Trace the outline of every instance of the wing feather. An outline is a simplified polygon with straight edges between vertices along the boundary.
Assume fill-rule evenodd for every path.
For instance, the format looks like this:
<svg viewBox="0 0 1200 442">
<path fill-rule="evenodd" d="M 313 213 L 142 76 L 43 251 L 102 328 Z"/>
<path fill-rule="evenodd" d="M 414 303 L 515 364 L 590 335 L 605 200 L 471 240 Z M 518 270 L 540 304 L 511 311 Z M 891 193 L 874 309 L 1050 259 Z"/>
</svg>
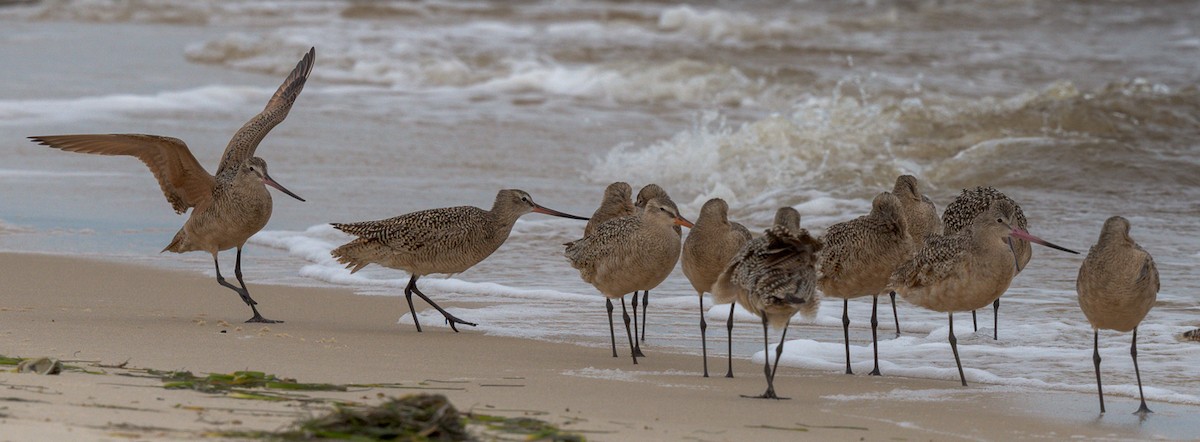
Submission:
<svg viewBox="0 0 1200 442">
<path fill-rule="evenodd" d="M 215 179 L 199 163 L 182 140 L 176 138 L 141 134 L 82 134 L 77 135 L 35 136 L 29 138 L 38 144 L 67 151 L 104 155 L 127 155 L 136 157 L 147 165 L 159 183 L 164 195 L 177 213 L 183 213 L 193 207 L 205 207 L 212 201 Z"/>
<path fill-rule="evenodd" d="M 314 64 L 315 48 L 310 48 L 268 102 L 263 111 L 245 123 L 233 136 L 223 154 L 221 163 L 215 175 L 220 175 L 227 170 L 236 170 L 236 167 L 254 155 L 256 149 L 268 132 L 285 119 L 293 104 L 303 88 Z"/>
</svg>

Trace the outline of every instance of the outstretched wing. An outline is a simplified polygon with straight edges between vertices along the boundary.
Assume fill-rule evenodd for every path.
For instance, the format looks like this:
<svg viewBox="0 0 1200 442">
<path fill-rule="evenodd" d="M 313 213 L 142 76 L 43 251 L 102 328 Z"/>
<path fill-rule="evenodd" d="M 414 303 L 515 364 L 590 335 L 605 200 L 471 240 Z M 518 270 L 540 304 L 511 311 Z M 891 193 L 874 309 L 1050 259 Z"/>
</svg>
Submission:
<svg viewBox="0 0 1200 442">
<path fill-rule="evenodd" d="M 177 213 L 182 213 L 192 207 L 204 207 L 211 201 L 215 183 L 214 177 L 201 166 L 183 141 L 176 138 L 139 134 L 87 134 L 79 135 L 36 136 L 28 138 L 39 144 L 67 151 L 105 155 L 127 155 L 136 157 L 147 165 L 158 181 L 165 196 Z"/>
<path fill-rule="evenodd" d="M 244 124 L 233 136 L 223 154 L 221 162 L 215 174 L 220 175 L 228 169 L 235 168 L 246 160 L 254 156 L 255 150 L 270 130 L 285 119 L 292 105 L 300 93 L 313 67 L 315 55 L 315 48 L 310 48 L 268 102 L 264 110 Z"/>
</svg>

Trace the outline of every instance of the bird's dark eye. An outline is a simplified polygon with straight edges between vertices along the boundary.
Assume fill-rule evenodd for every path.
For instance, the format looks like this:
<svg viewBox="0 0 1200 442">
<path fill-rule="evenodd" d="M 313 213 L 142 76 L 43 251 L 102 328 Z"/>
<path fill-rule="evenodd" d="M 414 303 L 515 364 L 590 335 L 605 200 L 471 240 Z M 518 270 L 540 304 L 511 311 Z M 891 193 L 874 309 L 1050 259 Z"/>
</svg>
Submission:
<svg viewBox="0 0 1200 442">
<path fill-rule="evenodd" d="M 521 199 L 524 202 L 528 202 L 529 200 L 527 196 L 522 196 Z"/>
<path fill-rule="evenodd" d="M 1001 218 L 997 218 L 996 221 L 999 223 L 1003 223 L 1003 220 Z"/>
</svg>

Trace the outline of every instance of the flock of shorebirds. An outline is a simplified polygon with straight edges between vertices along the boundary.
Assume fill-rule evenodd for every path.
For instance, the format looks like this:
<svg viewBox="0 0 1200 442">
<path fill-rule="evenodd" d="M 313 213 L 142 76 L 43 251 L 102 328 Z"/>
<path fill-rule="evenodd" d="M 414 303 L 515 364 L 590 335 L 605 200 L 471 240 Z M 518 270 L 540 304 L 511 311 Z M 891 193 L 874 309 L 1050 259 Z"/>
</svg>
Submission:
<svg viewBox="0 0 1200 442">
<path fill-rule="evenodd" d="M 759 398 L 776 398 L 773 381 L 790 320 L 797 313 L 814 315 L 821 296 L 842 299 L 847 371 L 850 375 L 848 300 L 872 296 L 872 339 L 876 348 L 873 375 L 878 375 L 877 311 L 879 294 L 891 295 L 894 315 L 896 293 L 918 306 L 948 314 L 950 343 L 962 384 L 966 384 L 953 330 L 953 313 L 999 305 L 999 298 L 1031 258 L 1031 242 L 1077 254 L 1029 234 L 1025 215 L 1015 201 L 989 186 L 966 190 L 939 216 L 932 201 L 920 193 L 915 177 L 899 176 L 893 189 L 875 196 L 870 214 L 830 226 L 819 239 L 800 226 L 801 215 L 791 207 L 778 209 L 773 226 L 758 236 L 728 218 L 728 204 L 719 198 L 705 202 L 695 224 L 685 219 L 662 187 L 652 184 L 642 188 L 634 200 L 631 185 L 619 181 L 606 187 L 602 203 L 589 219 L 544 208 L 523 190 L 500 190 L 490 210 L 466 206 L 425 210 L 376 221 L 332 224 L 355 238 L 330 253 L 353 272 L 371 264 L 402 270 L 412 275 L 404 292 L 418 332 L 421 328 L 411 299 L 414 293 L 442 313 L 451 328 L 473 324 L 448 313 L 416 287 L 421 275 L 462 273 L 490 255 L 504 243 L 518 218 L 532 212 L 588 221 L 582 238 L 566 244 L 565 257 L 606 299 L 614 358 L 617 354 L 612 299 L 619 299 L 634 364 L 642 356 L 637 317 L 638 291 L 642 292 L 643 321 L 650 291 L 666 279 L 678 262 L 699 296 L 704 375 L 708 376 L 703 293 L 712 293 L 714 303 L 737 303 L 763 320 L 767 390 Z M 254 314 L 247 322 L 279 322 L 262 317 L 241 276 L 241 251 L 249 237 L 265 226 L 273 210 L 268 185 L 304 202 L 269 176 L 266 162 L 253 154 L 268 132 L 285 118 L 313 68 L 315 49 L 310 49 L 260 112 L 237 131 L 226 148 L 215 174 L 207 173 L 180 139 L 153 135 L 125 134 L 33 136 L 33 142 L 66 151 L 137 157 L 149 167 L 175 211 L 192 213 L 164 252 L 205 251 L 212 254 L 219 284 L 237 292 Z M 1098 348 L 1099 328 L 1133 332 L 1132 354 L 1141 392 L 1136 356 L 1136 329 L 1155 301 L 1160 282 L 1152 257 L 1129 236 L 1130 223 L 1116 215 L 1105 222 L 1099 238 L 1083 262 L 1076 282 L 1080 306 L 1094 329 L 1094 360 L 1102 413 L 1104 409 Z M 236 247 L 235 286 L 221 275 L 218 252 Z M 771 367 L 768 334 L 770 325 L 783 330 Z M 633 292 L 633 327 L 623 298 Z M 1143 395 L 1138 413 L 1149 413 Z M 680 226 L 692 229 L 684 241 Z M 732 331 L 733 308 L 726 328 Z"/>
</svg>

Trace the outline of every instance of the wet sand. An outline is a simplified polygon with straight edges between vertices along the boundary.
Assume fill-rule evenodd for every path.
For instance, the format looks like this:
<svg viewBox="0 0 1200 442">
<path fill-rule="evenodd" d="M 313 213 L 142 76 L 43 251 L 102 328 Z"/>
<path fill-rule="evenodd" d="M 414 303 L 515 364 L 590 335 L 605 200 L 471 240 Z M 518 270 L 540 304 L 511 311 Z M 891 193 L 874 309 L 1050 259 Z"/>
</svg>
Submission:
<svg viewBox="0 0 1200 442">
<path fill-rule="evenodd" d="M 216 396 L 188 390 L 165 390 L 158 379 L 118 376 L 135 368 L 189 370 L 196 374 L 256 370 L 313 383 L 400 383 L 402 388 L 353 388 L 348 392 L 312 392 L 304 395 L 376 404 L 386 397 L 418 392 L 444 393 L 462 411 L 473 410 L 495 415 L 536 417 L 584 434 L 589 440 L 1006 440 L 1022 438 L 1189 438 L 1199 407 L 1151 403 L 1156 413 L 1140 423 L 1131 413 L 1137 406 L 1135 398 L 1107 396 L 1108 415 L 1098 416 L 1094 395 L 1064 392 L 1040 392 L 979 384 L 960 389 L 955 382 L 889 377 L 850 376 L 780 367 L 776 389 L 787 401 L 745 399 L 740 394 L 759 394 L 766 388 L 760 365 L 735 359 L 735 379 L 726 379 L 721 358 L 709 358 L 716 377 L 701 378 L 699 357 L 658 352 L 650 341 L 647 356 L 635 367 L 627 357 L 612 358 L 608 349 L 482 335 L 468 328 L 457 334 L 444 327 L 426 327 L 424 334 L 396 321 L 406 310 L 401 297 L 356 295 L 347 290 L 249 284 L 264 316 L 287 321 L 267 326 L 241 323 L 250 313 L 234 294 L 203 274 L 57 256 L 3 253 L 0 262 L 0 355 L 60 358 L 102 374 L 68 371 L 56 376 L 0 372 L 0 440 L 126 440 L 131 437 L 158 440 L 203 439 L 211 431 L 284 429 L 297 418 L 328 410 L 325 403 L 300 401 L 267 402 Z M 99 367 L 127 362 L 125 369 Z"/>
</svg>

